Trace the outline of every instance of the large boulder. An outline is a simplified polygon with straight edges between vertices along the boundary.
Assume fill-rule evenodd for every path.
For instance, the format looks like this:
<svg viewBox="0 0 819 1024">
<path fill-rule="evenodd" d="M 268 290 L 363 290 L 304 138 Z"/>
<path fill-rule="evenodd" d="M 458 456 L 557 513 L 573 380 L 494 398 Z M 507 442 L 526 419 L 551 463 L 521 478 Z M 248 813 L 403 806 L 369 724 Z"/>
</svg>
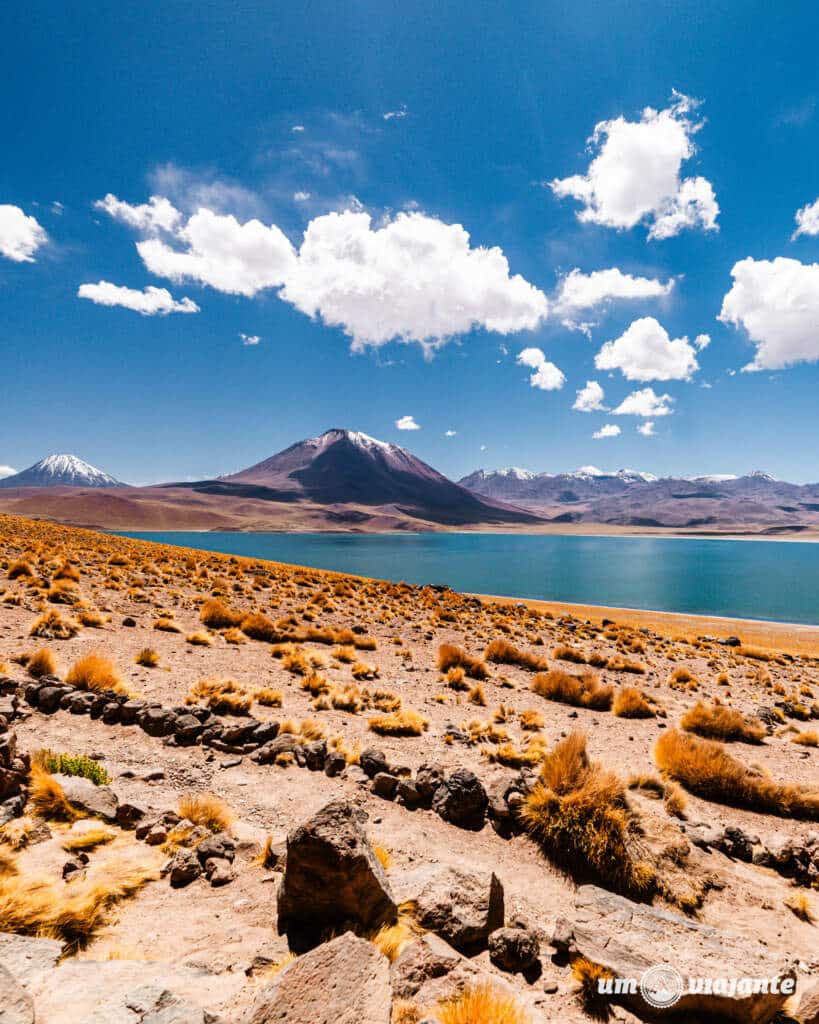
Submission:
<svg viewBox="0 0 819 1024">
<path fill-rule="evenodd" d="M 503 970 L 514 973 L 528 970 L 537 962 L 539 955 L 539 941 L 536 933 L 531 929 L 524 927 L 505 927 L 497 930 L 489 936 L 488 945 L 490 957 L 493 964 Z"/>
<path fill-rule="evenodd" d="M 468 769 L 458 769 L 445 778 L 436 789 L 432 798 L 432 809 L 438 813 L 440 817 L 458 827 L 477 831 L 483 826 L 488 804 L 488 797 L 485 789 L 476 775 Z"/>
<path fill-rule="evenodd" d="M 485 946 L 489 935 L 504 924 L 504 893 L 502 884 L 493 872 L 482 872 L 465 870 L 455 866 L 431 865 L 398 874 L 393 881 L 398 904 L 411 903 L 417 920 L 423 928 L 440 936 L 458 950 L 469 953 Z"/>
<path fill-rule="evenodd" d="M 56 774 L 52 777 L 59 783 L 68 801 L 77 809 L 89 815 L 113 823 L 117 818 L 118 800 L 112 789 L 104 785 L 96 785 L 84 777 Z"/>
<path fill-rule="evenodd" d="M 749 940 L 661 909 L 633 902 L 596 886 L 586 885 L 579 888 L 575 897 L 574 921 L 564 943 L 568 949 L 607 969 L 617 979 L 636 979 L 638 991 L 616 997 L 640 1015 L 650 1009 L 640 992 L 639 983 L 645 973 L 653 968 L 659 972 L 674 969 L 660 978 L 669 992 L 676 973 L 682 986 L 680 997 L 672 1004 L 675 1015 L 697 1014 L 749 1024 L 765 1024 L 776 1016 L 796 987 L 794 968 L 775 957 L 761 942 Z M 720 991 L 694 993 L 689 990 L 688 979 L 777 979 L 776 992 L 749 994 L 740 983 L 732 994 L 729 987 L 715 986 Z"/>
<path fill-rule="evenodd" d="M 446 976 L 457 969 L 469 964 L 468 960 L 444 940 L 433 933 L 426 933 L 404 948 L 394 963 L 392 971 L 393 994 L 396 999 L 414 1000 L 420 990 L 429 982 Z"/>
<path fill-rule="evenodd" d="M 366 928 L 375 928 L 396 918 L 397 907 L 384 869 L 372 850 L 362 824 L 365 815 L 348 801 L 332 801 L 288 835 L 286 867 L 278 898 L 279 932 L 286 932 L 297 949 L 309 948 L 319 942 L 323 933 L 351 922 Z"/>
<path fill-rule="evenodd" d="M 260 992 L 245 1024 L 390 1024 L 392 998 L 389 961 L 373 944 L 348 932 L 295 960 Z"/>
<path fill-rule="evenodd" d="M 0 962 L 16 979 L 21 985 L 28 986 L 38 976 L 54 967 L 62 953 L 62 944 L 56 940 L 35 938 L 0 932 Z"/>
</svg>

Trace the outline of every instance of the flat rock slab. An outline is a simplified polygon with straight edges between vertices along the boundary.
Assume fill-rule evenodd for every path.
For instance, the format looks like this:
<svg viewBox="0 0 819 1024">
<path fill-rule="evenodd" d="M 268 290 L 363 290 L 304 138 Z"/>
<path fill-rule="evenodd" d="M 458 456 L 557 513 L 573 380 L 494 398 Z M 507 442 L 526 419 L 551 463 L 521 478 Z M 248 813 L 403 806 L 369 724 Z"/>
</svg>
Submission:
<svg viewBox="0 0 819 1024">
<path fill-rule="evenodd" d="M 72 805 L 80 810 L 109 822 L 115 821 L 118 807 L 118 799 L 110 787 L 103 785 L 96 785 L 89 780 L 79 776 L 67 776 L 60 774 L 56 774 L 52 777 L 59 783 L 67 799 Z"/>
<path fill-rule="evenodd" d="M 389 961 L 372 943 L 347 933 L 314 949 L 296 960 L 259 994 L 245 1024 L 390 1024 L 392 998 Z"/>
<path fill-rule="evenodd" d="M 773 1019 L 789 996 L 778 992 L 753 994 L 731 993 L 692 994 L 687 991 L 689 979 L 782 979 L 796 977 L 792 968 L 772 955 L 763 945 L 694 921 L 668 911 L 634 902 L 596 886 L 585 885 L 576 892 L 572 945 L 575 951 L 612 972 L 615 978 L 639 980 L 647 969 L 667 965 L 682 975 L 684 992 L 668 1013 L 681 1014 L 711 1014 L 746 1024 L 763 1024 Z M 645 1012 L 648 1008 L 638 990 L 637 994 L 622 998 L 624 1002 L 633 1004 L 635 1010 Z"/>
<path fill-rule="evenodd" d="M 31 990 L 34 997 L 37 1024 L 66 1024 L 71 1021 L 86 1024 L 203 1024 L 210 1019 L 207 1012 L 216 1011 L 235 995 L 245 981 L 243 977 L 227 974 L 215 975 L 203 970 L 142 961 L 86 961 L 68 960 L 41 976 Z"/>
<path fill-rule="evenodd" d="M 0 1024 L 34 1024 L 34 1005 L 31 997 L 15 977 L 4 967 L 0 965 Z"/>
<path fill-rule="evenodd" d="M 33 983 L 41 974 L 54 968 L 62 952 L 62 944 L 56 940 L 35 938 L 7 933 L 0 933 L 0 966 L 4 967 L 20 984 L 26 987 Z"/>
</svg>

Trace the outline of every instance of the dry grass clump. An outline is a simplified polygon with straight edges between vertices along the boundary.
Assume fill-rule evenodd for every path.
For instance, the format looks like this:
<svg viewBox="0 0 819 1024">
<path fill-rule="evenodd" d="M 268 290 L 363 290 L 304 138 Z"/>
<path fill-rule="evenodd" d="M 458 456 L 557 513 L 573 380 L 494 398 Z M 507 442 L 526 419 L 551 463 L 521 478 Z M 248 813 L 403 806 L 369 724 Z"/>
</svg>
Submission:
<svg viewBox="0 0 819 1024">
<path fill-rule="evenodd" d="M 47 598 L 50 603 L 58 604 L 73 605 L 78 604 L 82 598 L 79 590 L 74 582 L 70 580 L 58 580 L 51 585 L 47 593 Z"/>
<path fill-rule="evenodd" d="M 14 580 L 23 577 L 33 577 L 35 574 L 34 570 L 29 561 L 23 559 L 19 559 L 12 562 L 9 566 L 7 575 L 10 580 Z"/>
<path fill-rule="evenodd" d="M 701 739 L 672 729 L 659 738 L 655 747 L 655 760 L 661 770 L 684 785 L 688 790 L 708 800 L 761 812 L 808 820 L 819 820 L 819 789 L 811 789 L 795 784 L 784 784 L 773 780 L 767 775 L 747 767 L 728 753 L 720 743 Z"/>
<path fill-rule="evenodd" d="M 78 688 L 94 692 L 108 690 L 124 694 L 128 692 L 119 672 L 110 660 L 95 652 L 91 652 L 74 663 L 66 677 L 66 682 Z"/>
<path fill-rule="evenodd" d="M 80 625 L 72 619 L 64 618 L 57 609 L 51 609 L 38 617 L 29 629 L 29 636 L 45 639 L 69 639 L 77 635 L 80 630 Z"/>
<path fill-rule="evenodd" d="M 34 936 L 55 938 L 76 949 L 86 945 L 107 921 L 113 906 L 134 894 L 146 884 L 159 876 L 159 871 L 142 863 L 123 859 L 109 861 L 86 879 L 78 880 L 66 885 L 40 873 L 20 873 L 0 877 L 0 931 Z"/>
<path fill-rule="evenodd" d="M 197 681 L 190 689 L 185 699 L 186 704 L 203 704 L 216 714 L 241 716 L 249 714 L 253 699 L 252 695 L 233 679 L 204 678 Z"/>
<path fill-rule="evenodd" d="M 452 998 L 439 1002 L 435 1010 L 435 1018 L 442 1024 L 530 1024 L 531 1018 L 513 996 L 488 983 L 472 986 Z"/>
<path fill-rule="evenodd" d="M 418 936 L 421 930 L 412 917 L 407 914 L 400 914 L 396 923 L 384 925 L 374 934 L 369 937 L 370 941 L 386 956 L 390 963 L 394 963 L 403 950 Z"/>
<path fill-rule="evenodd" d="M 530 737 L 525 746 L 519 747 L 512 741 L 503 742 L 493 749 L 482 748 L 483 755 L 492 763 L 497 763 L 510 768 L 532 767 L 540 763 L 546 754 L 546 742 L 540 737 Z"/>
<path fill-rule="evenodd" d="M 614 773 L 588 759 L 584 733 L 573 732 L 544 757 L 539 780 L 525 799 L 520 813 L 524 824 L 549 858 L 568 871 L 583 874 L 584 870 L 607 887 L 634 897 L 649 897 L 656 887 L 656 874 L 649 864 L 633 859 L 629 849 L 634 823 L 627 804 L 623 783 Z"/>
<path fill-rule="evenodd" d="M 244 635 L 252 639 L 270 643 L 274 643 L 279 640 L 281 632 L 273 621 L 259 611 L 245 615 L 239 615 L 239 628 Z"/>
<path fill-rule="evenodd" d="M 819 746 L 819 732 L 813 730 L 809 731 L 802 731 L 791 737 L 792 742 L 806 746 L 815 747 Z"/>
<path fill-rule="evenodd" d="M 546 699 L 556 701 L 578 707 L 583 707 L 595 710 L 607 710 L 612 706 L 613 687 L 601 683 L 597 675 L 590 671 L 578 676 L 557 669 L 535 675 L 532 684 L 532 691 Z"/>
<path fill-rule="evenodd" d="M 268 687 L 264 687 L 255 691 L 253 695 L 255 701 L 261 705 L 272 707 L 281 707 L 283 702 L 283 697 L 282 692 Z"/>
<path fill-rule="evenodd" d="M 545 721 L 542 714 L 538 711 L 533 709 L 526 709 L 520 712 L 519 719 L 520 728 L 526 731 L 537 731 L 543 728 Z"/>
<path fill-rule="evenodd" d="M 607 660 L 605 667 L 609 670 L 626 673 L 644 675 L 647 671 L 646 666 L 639 662 L 628 659 L 621 656 L 613 656 Z"/>
<path fill-rule="evenodd" d="M 116 831 L 106 826 L 98 826 L 94 825 L 81 831 L 73 831 L 68 833 L 61 842 L 62 849 L 70 853 L 93 850 L 114 840 L 117 835 Z"/>
<path fill-rule="evenodd" d="M 520 649 L 504 639 L 500 638 L 492 641 L 487 647 L 484 654 L 485 660 L 495 663 L 502 664 L 516 665 L 532 671 L 539 671 L 548 667 L 548 663 L 542 657 Z"/>
<path fill-rule="evenodd" d="M 392 856 L 390 850 L 382 844 L 374 844 L 372 848 L 374 854 L 381 864 L 385 871 L 389 871 L 392 865 Z"/>
<path fill-rule="evenodd" d="M 135 658 L 135 663 L 141 666 L 150 668 L 157 667 L 160 661 L 160 656 L 155 650 L 149 647 L 145 647 L 139 651 Z"/>
<path fill-rule="evenodd" d="M 237 645 L 241 645 L 247 642 L 247 638 L 243 632 L 237 627 L 231 627 L 222 634 L 224 639 L 228 644 Z"/>
<path fill-rule="evenodd" d="M 379 669 L 375 666 L 363 661 L 357 660 L 351 667 L 351 673 L 354 679 L 358 680 L 362 679 L 369 680 L 379 677 Z"/>
<path fill-rule="evenodd" d="M 394 713 L 372 717 L 368 722 L 369 729 L 380 735 L 389 735 L 405 737 L 410 736 L 420 736 L 428 728 L 429 722 L 419 712 L 409 709 L 403 709 Z"/>
<path fill-rule="evenodd" d="M 193 646 L 203 646 L 210 647 L 212 644 L 212 639 L 208 633 L 200 630 L 188 635 L 185 642 Z"/>
<path fill-rule="evenodd" d="M 631 718 L 641 718 L 654 717 L 656 713 L 654 706 L 637 687 L 624 686 L 620 688 L 615 695 L 612 707 L 613 714 L 618 717 Z"/>
<path fill-rule="evenodd" d="M 488 679 L 488 671 L 484 661 L 468 654 L 463 648 L 453 644 L 446 643 L 439 646 L 437 658 L 437 666 L 439 671 L 446 672 L 453 667 L 460 667 L 469 677 L 480 680 Z"/>
<path fill-rule="evenodd" d="M 200 621 L 209 629 L 226 629 L 239 626 L 246 614 L 232 609 L 220 600 L 213 598 L 205 601 L 200 608 Z"/>
<path fill-rule="evenodd" d="M 41 818 L 49 820 L 64 821 L 72 821 L 81 816 L 79 812 L 69 803 L 62 788 L 59 783 L 46 769 L 35 763 L 31 768 L 29 783 L 29 802 Z"/>
<path fill-rule="evenodd" d="M 46 675 L 54 675 L 57 671 L 57 660 L 53 652 L 46 648 L 41 648 L 40 650 L 32 654 L 28 659 L 26 663 L 26 670 L 29 676 L 36 679 Z"/>
<path fill-rule="evenodd" d="M 731 741 L 740 741 L 756 744 L 761 743 L 766 734 L 766 729 L 761 723 L 748 720 L 740 712 L 716 702 L 710 706 L 699 700 L 696 705 L 687 712 L 680 722 L 681 728 L 707 738 Z"/>
<path fill-rule="evenodd" d="M 804 893 L 796 893 L 787 897 L 784 901 L 785 906 L 789 909 L 801 920 L 812 925 L 816 922 L 816 917 L 809 897 Z"/>
<path fill-rule="evenodd" d="M 564 644 L 556 646 L 552 653 L 552 657 L 556 660 L 561 660 L 579 664 L 587 664 L 587 659 L 583 652 L 570 646 Z"/>
<path fill-rule="evenodd" d="M 225 831 L 230 828 L 234 820 L 234 814 L 227 804 L 220 798 L 212 793 L 187 793 L 180 797 L 177 807 L 180 816 L 196 825 L 201 825 L 215 833 Z"/>
<path fill-rule="evenodd" d="M 607 999 L 601 994 L 599 984 L 601 980 L 613 978 L 611 971 L 583 956 L 574 956 L 571 965 L 571 974 L 579 986 L 580 999 L 587 1014 L 594 1019 L 606 1021 L 610 1016 L 610 1007 Z"/>
<path fill-rule="evenodd" d="M 82 626 L 90 628 L 101 628 L 109 619 L 109 617 L 94 609 L 83 609 L 78 612 L 78 618 Z"/>
<path fill-rule="evenodd" d="M 166 616 L 163 616 L 154 621 L 152 629 L 159 631 L 173 633 L 180 633 L 182 632 L 181 628 L 173 619 Z"/>
</svg>

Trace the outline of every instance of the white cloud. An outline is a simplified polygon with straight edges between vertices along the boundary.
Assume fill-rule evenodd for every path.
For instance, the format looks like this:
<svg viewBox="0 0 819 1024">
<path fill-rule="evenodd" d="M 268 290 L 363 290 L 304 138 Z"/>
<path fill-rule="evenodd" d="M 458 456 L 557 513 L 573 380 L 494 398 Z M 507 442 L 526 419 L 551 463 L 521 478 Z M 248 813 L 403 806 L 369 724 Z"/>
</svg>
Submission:
<svg viewBox="0 0 819 1024">
<path fill-rule="evenodd" d="M 261 337 L 257 335 L 251 335 L 241 332 L 240 332 L 239 336 L 242 340 L 244 346 L 255 346 L 259 344 L 261 340 Z"/>
<path fill-rule="evenodd" d="M 401 104 L 398 110 L 384 112 L 382 116 L 385 121 L 396 119 L 402 119 L 408 116 L 408 110 L 405 104 Z"/>
<path fill-rule="evenodd" d="M 534 347 L 529 347 L 522 350 L 519 354 L 516 361 L 518 365 L 522 365 L 535 370 L 529 377 L 530 386 L 543 390 L 558 390 L 562 388 L 566 380 L 565 375 L 556 365 L 546 359 L 545 355 L 541 349 Z"/>
<path fill-rule="evenodd" d="M 294 201 L 299 202 L 305 202 L 311 198 L 311 193 L 306 191 L 296 191 L 293 195 Z"/>
<path fill-rule="evenodd" d="M 637 426 L 637 432 L 642 435 L 648 437 L 655 435 L 654 425 L 655 427 L 654 420 L 646 420 L 645 422 Z"/>
<path fill-rule="evenodd" d="M 103 199 L 94 202 L 94 207 L 108 214 L 111 218 L 127 225 L 141 232 L 152 234 L 160 231 L 173 232 L 182 221 L 182 215 L 167 198 L 155 195 L 150 197 L 148 203 L 133 205 L 119 199 L 109 192 Z"/>
<path fill-rule="evenodd" d="M 221 215 L 201 207 L 175 234 L 177 239 L 188 247 L 183 251 L 174 248 L 157 238 L 151 238 L 137 243 L 137 249 L 147 269 L 156 275 L 178 281 L 189 279 L 212 287 L 222 292 L 250 297 L 263 289 L 280 286 L 295 263 L 295 254 L 289 240 L 276 225 L 266 226 L 254 218 L 241 225 L 233 215 Z"/>
<path fill-rule="evenodd" d="M 457 431 L 451 429 L 446 431 L 445 432 L 444 436 L 448 438 L 453 437 L 457 435 Z"/>
<path fill-rule="evenodd" d="M 397 429 L 407 431 L 413 431 L 421 429 L 420 425 L 416 423 L 412 415 L 405 415 L 395 421 L 395 425 Z"/>
<path fill-rule="evenodd" d="M 309 316 L 320 316 L 327 325 L 341 327 L 353 341 L 353 351 L 380 346 L 392 340 L 420 343 L 428 353 L 452 336 L 463 334 L 478 326 L 503 335 L 536 327 L 548 312 L 545 295 L 518 275 L 510 276 L 507 259 L 499 248 L 471 247 L 469 235 L 461 225 L 447 223 L 420 213 L 401 213 L 374 230 L 368 213 L 347 211 L 317 217 L 308 224 L 297 260 L 289 266 L 281 297 Z"/>
<path fill-rule="evenodd" d="M 724 297 L 718 320 L 746 329 L 750 340 L 757 346 L 754 360 L 742 369 L 748 371 L 781 369 L 800 362 L 814 362 L 819 360 L 819 264 L 804 264 L 797 260 L 779 257 L 771 261 L 748 258 L 735 263 L 731 273 L 735 283 Z"/>
<path fill-rule="evenodd" d="M 625 273 L 615 267 L 586 274 L 577 268 L 571 270 L 561 281 L 555 302 L 555 311 L 560 315 L 567 316 L 577 311 L 590 309 L 604 304 L 613 299 L 633 300 L 663 297 L 670 293 L 675 283 L 673 278 L 664 283 L 655 279 L 635 276 Z"/>
<path fill-rule="evenodd" d="M 300 124 L 296 124 L 291 127 L 291 133 L 302 133 L 305 131 L 305 127 Z"/>
<path fill-rule="evenodd" d="M 636 123 L 622 117 L 597 123 L 589 145 L 594 155 L 586 174 L 552 180 L 550 187 L 558 198 L 572 197 L 584 204 L 577 217 L 581 221 L 621 229 L 631 228 L 642 222 L 649 225 L 649 238 L 669 238 L 685 228 L 715 229 L 719 210 L 710 181 L 701 177 L 680 179 L 681 164 L 693 156 L 695 149 L 692 139 L 702 124 L 690 117 L 698 102 L 675 92 L 670 106 L 660 112 L 647 106 Z"/>
<path fill-rule="evenodd" d="M 14 468 L 10 466 L 6 465 L 0 465 L 0 479 L 10 476 L 15 475 L 18 471 Z"/>
<path fill-rule="evenodd" d="M 604 395 L 604 391 L 600 384 L 596 381 L 588 380 L 584 388 L 580 389 L 576 392 L 576 399 L 572 408 L 577 411 L 586 412 L 602 411 L 606 408 L 603 404 Z"/>
<path fill-rule="evenodd" d="M 16 206 L 2 204 L 0 208 L 0 255 L 15 262 L 34 262 L 34 254 L 49 240 L 46 232 L 34 217 L 26 215 L 23 210 Z"/>
<path fill-rule="evenodd" d="M 674 400 L 669 394 L 656 395 L 652 388 L 649 387 L 632 392 L 612 411 L 616 415 L 634 415 L 646 418 L 660 417 L 670 415 L 673 411 L 671 405 Z"/>
<path fill-rule="evenodd" d="M 171 313 L 196 313 L 200 311 L 199 306 L 189 298 L 185 297 L 176 301 L 167 289 L 150 286 L 141 291 L 122 286 L 118 286 L 106 281 L 100 281 L 95 284 L 87 283 L 80 286 L 77 293 L 78 297 L 88 299 L 96 304 L 110 307 L 119 306 L 135 311 L 143 315 L 165 315 Z"/>
<path fill-rule="evenodd" d="M 647 381 L 688 380 L 699 368 L 694 348 L 685 336 L 672 340 L 659 322 L 650 316 L 634 321 L 620 337 L 604 344 L 595 358 L 595 367 L 600 370 L 620 370 L 628 380 Z M 697 347 L 704 347 L 703 339 L 708 337 L 701 334 L 697 340 Z"/>
<path fill-rule="evenodd" d="M 816 201 L 801 208 L 796 212 L 795 217 L 797 228 L 793 234 L 792 238 L 796 238 L 800 235 L 805 235 L 814 236 L 819 235 L 819 198 Z"/>
<path fill-rule="evenodd" d="M 601 439 L 619 436 L 621 433 L 621 428 L 615 424 L 606 424 L 592 435 L 593 439 Z"/>
</svg>

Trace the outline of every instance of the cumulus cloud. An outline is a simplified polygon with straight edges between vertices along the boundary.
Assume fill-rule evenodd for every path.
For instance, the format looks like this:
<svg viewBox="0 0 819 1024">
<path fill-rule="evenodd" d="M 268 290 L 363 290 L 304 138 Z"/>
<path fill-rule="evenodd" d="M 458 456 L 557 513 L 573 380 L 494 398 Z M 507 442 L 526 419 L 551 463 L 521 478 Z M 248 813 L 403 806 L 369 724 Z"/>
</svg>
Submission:
<svg viewBox="0 0 819 1024">
<path fill-rule="evenodd" d="M 664 283 L 656 279 L 634 276 L 623 272 L 615 267 L 585 274 L 578 268 L 571 270 L 561 281 L 555 301 L 555 311 L 560 315 L 568 316 L 578 311 L 592 309 L 615 299 L 630 300 L 664 297 L 670 293 L 675 283 L 673 278 Z"/>
<path fill-rule="evenodd" d="M 94 207 L 108 214 L 111 218 L 139 231 L 152 234 L 161 231 L 172 232 L 182 220 L 182 215 L 167 198 L 155 195 L 151 196 L 148 203 L 133 205 L 121 200 L 110 192 L 102 199 L 94 202 Z"/>
<path fill-rule="evenodd" d="M 623 117 L 597 123 L 589 143 L 593 156 L 586 173 L 552 181 L 549 185 L 556 196 L 575 198 L 584 205 L 577 215 L 580 221 L 621 229 L 632 228 L 641 222 L 648 225 L 650 238 L 668 238 L 687 228 L 715 229 L 719 210 L 711 183 L 703 177 L 681 178 L 681 167 L 695 152 L 693 137 L 703 124 L 692 116 L 698 102 L 675 92 L 671 104 L 664 111 L 645 107 L 639 121 L 629 122 Z"/>
<path fill-rule="evenodd" d="M 797 227 L 792 237 L 795 238 L 801 235 L 805 235 L 814 236 L 819 235 L 819 198 L 816 201 L 801 208 L 796 212 L 795 217 Z"/>
<path fill-rule="evenodd" d="M 311 193 L 306 191 L 296 191 L 293 195 L 294 201 L 299 202 L 305 202 L 311 198 Z"/>
<path fill-rule="evenodd" d="M 415 422 L 413 415 L 405 415 L 395 421 L 395 425 L 397 429 L 405 431 L 413 431 L 421 429 L 420 425 Z"/>
<path fill-rule="evenodd" d="M 401 104 L 397 110 L 389 111 L 385 112 L 382 116 L 384 121 L 388 121 L 396 119 L 402 119 L 408 116 L 408 110 L 405 104 Z"/>
<path fill-rule="evenodd" d="M 34 217 L 26 215 L 18 206 L 4 204 L 0 206 L 0 255 L 14 262 L 34 262 L 34 254 L 49 240 L 46 232 Z"/>
<path fill-rule="evenodd" d="M 242 340 L 244 346 L 256 346 L 261 342 L 261 337 L 257 335 L 251 335 L 241 332 L 240 332 L 239 336 Z"/>
<path fill-rule="evenodd" d="M 193 280 L 222 292 L 250 297 L 265 289 L 282 285 L 295 262 L 295 253 L 288 239 L 276 225 L 267 226 L 254 219 L 243 224 L 231 215 L 221 215 L 202 207 L 174 235 L 185 249 L 174 248 L 159 238 L 150 238 L 137 243 L 137 250 L 150 273 L 176 281 Z"/>
<path fill-rule="evenodd" d="M 516 361 L 520 365 L 531 368 L 534 372 L 529 376 L 530 386 L 543 390 L 558 390 L 562 388 L 566 380 L 565 375 L 556 365 L 546 359 L 545 355 L 541 349 L 534 347 L 524 348 L 519 354 Z"/>
<path fill-rule="evenodd" d="M 588 380 L 584 388 L 580 389 L 576 392 L 576 399 L 572 408 L 577 411 L 586 412 L 602 411 L 606 408 L 603 404 L 604 395 L 604 391 L 600 384 L 596 381 Z"/>
<path fill-rule="evenodd" d="M 671 407 L 674 400 L 669 394 L 656 395 L 652 388 L 649 387 L 632 392 L 612 411 L 616 415 L 633 415 L 648 418 L 654 418 L 669 415 L 674 411 Z"/>
<path fill-rule="evenodd" d="M 445 431 L 444 436 L 448 438 L 449 438 L 453 437 L 457 435 L 457 431 L 449 429 L 450 430 Z"/>
<path fill-rule="evenodd" d="M 380 346 L 390 341 L 418 342 L 428 351 L 477 326 L 503 335 L 536 327 L 548 312 L 545 295 L 518 275 L 510 275 L 507 259 L 499 248 L 471 247 L 469 233 L 459 224 L 449 224 L 420 213 L 402 213 L 375 229 L 368 213 L 347 211 L 317 217 L 308 224 L 297 258 L 289 266 L 280 296 L 311 317 L 319 316 L 328 325 L 341 327 L 352 339 L 353 351 Z"/>
<path fill-rule="evenodd" d="M 606 424 L 592 435 L 593 439 L 601 439 L 619 436 L 621 433 L 621 428 L 615 424 Z"/>
<path fill-rule="evenodd" d="M 135 311 L 143 315 L 165 315 L 171 313 L 196 313 L 200 311 L 199 306 L 189 298 L 185 297 L 176 301 L 167 289 L 150 286 L 141 291 L 122 286 L 118 286 L 106 281 L 100 281 L 95 284 L 89 283 L 80 285 L 77 293 L 78 297 L 88 299 L 96 304 L 110 307 L 119 306 Z"/>
<path fill-rule="evenodd" d="M 595 358 L 595 367 L 600 370 L 620 370 L 627 380 L 648 381 L 688 380 L 699 368 L 695 350 L 706 346 L 708 339 L 707 335 L 698 336 L 694 345 L 690 344 L 686 336 L 672 340 L 659 322 L 650 316 L 634 321 L 620 337 L 604 344 Z"/>
<path fill-rule="evenodd" d="M 655 432 L 654 427 L 655 425 L 653 420 L 646 420 L 645 422 L 637 426 L 637 432 L 645 437 L 654 436 Z"/>
<path fill-rule="evenodd" d="M 10 476 L 15 475 L 18 471 L 14 468 L 10 466 L 6 465 L 0 465 L 0 479 Z"/>
<path fill-rule="evenodd" d="M 781 369 L 800 362 L 816 362 L 819 357 L 819 264 L 804 264 L 794 259 L 779 257 L 773 260 L 755 260 L 749 257 L 736 263 L 731 272 L 735 283 L 724 297 L 718 320 L 744 329 L 756 347 L 756 354 L 752 362 L 742 368 L 746 371 L 771 370 Z"/>
</svg>

